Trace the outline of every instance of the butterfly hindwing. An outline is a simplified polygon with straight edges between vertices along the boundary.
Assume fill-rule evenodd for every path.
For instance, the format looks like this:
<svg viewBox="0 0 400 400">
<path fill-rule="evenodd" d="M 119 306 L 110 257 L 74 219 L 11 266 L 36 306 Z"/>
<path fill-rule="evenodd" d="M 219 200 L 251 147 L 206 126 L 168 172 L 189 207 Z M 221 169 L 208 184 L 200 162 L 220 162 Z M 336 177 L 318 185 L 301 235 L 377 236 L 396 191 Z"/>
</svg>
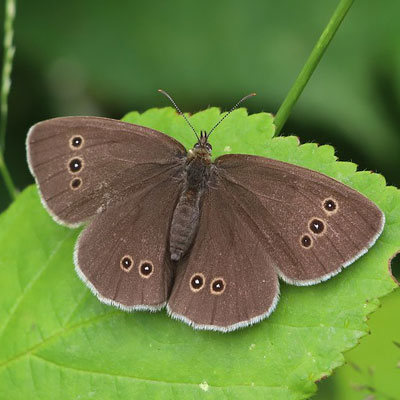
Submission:
<svg viewBox="0 0 400 400">
<path fill-rule="evenodd" d="M 101 301 L 117 306 L 126 310 L 141 309 L 155 310 L 163 307 L 168 297 L 173 277 L 173 271 L 168 250 L 168 237 L 171 218 L 180 190 L 179 181 L 174 179 L 170 174 L 165 174 L 162 178 L 158 177 L 151 180 L 140 190 L 127 196 L 125 200 L 95 216 L 93 220 L 83 232 L 77 242 L 75 250 L 75 264 L 78 275 L 84 280 Z"/>
<path fill-rule="evenodd" d="M 67 117 L 53 119 L 38 123 L 31 128 L 27 140 L 28 160 L 29 166 L 38 184 L 43 203 L 57 222 L 68 225 L 77 225 L 122 199 L 129 193 L 145 185 L 148 179 L 164 171 L 182 165 L 182 158 L 186 153 L 184 147 L 174 139 L 155 130 L 111 119 L 94 117 Z"/>
<path fill-rule="evenodd" d="M 228 195 L 217 179 L 210 183 L 204 194 L 202 210 L 198 232 L 193 246 L 187 255 L 177 267 L 173 288 L 168 304 L 168 311 L 175 318 L 185 321 L 196 328 L 228 331 L 257 322 L 271 313 L 277 304 L 279 293 L 278 279 L 259 232 L 251 221 L 251 217 L 241 212 L 235 203 L 230 202 Z"/>
</svg>

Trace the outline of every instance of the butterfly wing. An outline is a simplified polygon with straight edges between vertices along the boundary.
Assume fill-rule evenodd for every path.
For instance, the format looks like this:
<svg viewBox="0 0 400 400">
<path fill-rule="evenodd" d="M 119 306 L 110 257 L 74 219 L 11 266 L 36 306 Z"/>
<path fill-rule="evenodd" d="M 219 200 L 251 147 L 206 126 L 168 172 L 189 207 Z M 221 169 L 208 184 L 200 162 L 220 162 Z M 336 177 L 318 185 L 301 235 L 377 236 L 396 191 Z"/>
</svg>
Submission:
<svg viewBox="0 0 400 400">
<path fill-rule="evenodd" d="M 323 174 L 290 164 L 261 157 L 246 155 L 224 155 L 216 160 L 216 170 L 232 202 L 240 208 L 242 213 L 250 215 L 258 229 L 265 239 L 264 242 L 270 256 L 281 278 L 290 283 L 298 285 L 311 285 L 325 280 L 338 273 L 343 268 L 349 265 L 362 255 L 371 247 L 382 232 L 385 220 L 383 212 L 372 202 L 360 193 L 341 183 Z"/>
<path fill-rule="evenodd" d="M 74 259 L 77 273 L 102 302 L 127 310 L 143 309 L 156 310 L 164 306 L 170 290 L 173 274 L 167 243 L 171 219 L 180 191 L 180 185 L 171 176 L 169 171 L 163 173 L 147 181 L 145 186 L 129 195 L 115 206 L 111 206 L 103 212 L 95 216 L 92 221 L 79 237 L 75 249 Z"/>
<path fill-rule="evenodd" d="M 217 159 L 205 194 L 199 228 L 193 247 L 178 269 L 168 304 L 169 314 L 188 323 L 196 328 L 229 331 L 254 323 L 269 315 L 277 304 L 279 291 L 278 275 L 287 282 L 298 285 L 310 285 L 328 279 L 366 252 L 383 230 L 384 215 L 377 206 L 359 193 L 333 179 L 319 173 L 289 164 L 260 157 L 244 155 L 226 155 Z"/>
<path fill-rule="evenodd" d="M 215 174 L 209 187 L 205 191 L 198 231 L 193 246 L 187 255 L 177 267 L 171 295 L 168 302 L 168 310 L 170 315 L 187 323 L 198 329 L 209 329 L 223 331 L 230 331 L 257 322 L 270 314 L 278 303 L 279 291 L 278 278 L 270 259 L 267 250 L 263 245 L 261 234 L 251 222 L 251 216 L 241 213 L 236 204 L 230 201 L 229 193 L 225 189 Z"/>
<path fill-rule="evenodd" d="M 66 117 L 53 119 L 38 123 L 31 128 L 27 140 L 28 164 L 39 186 L 42 202 L 56 221 L 69 226 L 75 226 L 107 208 L 111 204 L 123 200 L 128 193 L 136 190 L 146 184 L 149 179 L 168 170 L 174 175 L 176 168 L 181 168 L 183 158 L 186 153 L 184 147 L 174 139 L 160 132 L 147 128 L 115 120 L 95 117 Z"/>
</svg>

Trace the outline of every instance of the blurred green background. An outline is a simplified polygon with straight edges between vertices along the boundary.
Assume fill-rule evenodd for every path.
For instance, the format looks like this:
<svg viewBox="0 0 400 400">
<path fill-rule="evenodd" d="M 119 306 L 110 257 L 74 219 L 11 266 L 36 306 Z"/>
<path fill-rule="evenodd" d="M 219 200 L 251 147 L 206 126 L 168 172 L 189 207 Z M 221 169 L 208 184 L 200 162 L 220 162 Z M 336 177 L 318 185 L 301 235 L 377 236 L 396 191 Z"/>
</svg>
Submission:
<svg viewBox="0 0 400 400">
<path fill-rule="evenodd" d="M 255 91 L 259 95 L 245 104 L 251 114 L 262 111 L 276 112 L 334 10 L 339 0 L 305 0 L 209 1 L 196 2 L 180 1 L 109 1 L 93 0 L 61 2 L 50 0 L 18 0 L 15 33 L 16 53 L 9 104 L 9 118 L 5 158 L 17 187 L 21 189 L 33 181 L 27 168 L 25 157 L 25 136 L 30 126 L 40 120 L 63 115 L 93 115 L 120 118 L 129 111 L 168 106 L 168 101 L 155 90 L 162 87 L 171 94 L 184 111 L 194 112 L 212 105 L 227 110 L 243 95 Z M 361 168 L 383 173 L 389 184 L 400 186 L 400 26 L 399 22 L 400 4 L 399 0 L 359 1 L 355 3 L 325 55 L 283 130 L 283 135 L 296 134 L 302 142 L 311 141 L 334 146 L 340 159 L 356 162 Z M 342 367 L 330 378 L 322 382 L 318 399 L 363 399 L 370 395 L 377 399 L 400 399 L 400 349 L 392 341 L 400 342 L 400 325 L 398 321 L 400 290 L 383 300 L 385 305 L 371 318 L 371 336 L 362 340 L 362 344 L 345 356 L 355 365 Z M 0 210 L 4 210 L 9 201 L 2 182 L 0 188 Z M 4 4 L 2 0 L 0 13 L 3 22 Z"/>
</svg>

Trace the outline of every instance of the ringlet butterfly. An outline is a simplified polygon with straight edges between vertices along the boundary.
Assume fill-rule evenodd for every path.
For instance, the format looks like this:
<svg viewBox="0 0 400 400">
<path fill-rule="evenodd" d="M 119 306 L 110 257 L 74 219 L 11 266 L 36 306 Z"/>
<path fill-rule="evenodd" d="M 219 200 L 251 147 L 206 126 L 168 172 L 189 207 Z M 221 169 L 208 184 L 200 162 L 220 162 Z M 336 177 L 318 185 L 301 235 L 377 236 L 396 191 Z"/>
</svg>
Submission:
<svg viewBox="0 0 400 400">
<path fill-rule="evenodd" d="M 279 298 L 279 277 L 287 283 L 297 285 L 311 285 L 327 280 L 355 261 L 371 247 L 382 232 L 385 218 L 381 210 L 363 195 L 343 184 L 320 173 L 287 163 L 253 155 L 227 154 L 212 161 L 210 135 L 223 119 L 251 94 L 240 100 L 210 131 L 198 134 L 168 94 L 159 90 L 168 97 L 193 130 L 198 140 L 188 152 L 181 143 L 163 133 L 145 127 L 110 119 L 94 117 L 68 117 L 51 119 L 37 124 L 30 129 L 27 140 L 28 163 L 39 187 L 42 202 L 56 222 L 72 227 L 89 222 L 77 241 L 74 254 L 75 267 L 79 276 L 102 302 L 127 310 L 159 310 L 166 306 L 169 314 L 197 329 L 206 329 L 226 332 L 255 323 L 269 316 L 276 306 Z"/>
</svg>

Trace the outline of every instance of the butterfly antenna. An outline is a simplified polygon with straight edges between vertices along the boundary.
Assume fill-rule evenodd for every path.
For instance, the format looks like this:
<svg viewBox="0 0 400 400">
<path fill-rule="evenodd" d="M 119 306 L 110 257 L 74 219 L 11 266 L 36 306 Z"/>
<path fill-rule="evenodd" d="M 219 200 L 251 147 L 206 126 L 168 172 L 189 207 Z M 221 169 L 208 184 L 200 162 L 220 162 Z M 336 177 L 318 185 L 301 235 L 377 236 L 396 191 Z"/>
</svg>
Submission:
<svg viewBox="0 0 400 400">
<path fill-rule="evenodd" d="M 230 111 L 223 116 L 216 124 L 211 130 L 208 134 L 207 137 L 208 138 L 218 125 L 233 111 L 244 101 L 247 99 L 256 95 L 256 93 L 252 93 L 248 95 L 239 100 Z"/>
<path fill-rule="evenodd" d="M 168 93 L 161 89 L 158 89 L 158 92 L 162 93 L 164 95 L 169 99 L 176 109 L 180 115 L 182 115 L 195 134 L 198 141 L 199 143 L 200 141 L 200 139 L 197 133 L 192 125 L 187 118 L 180 109 L 172 98 Z"/>
</svg>

